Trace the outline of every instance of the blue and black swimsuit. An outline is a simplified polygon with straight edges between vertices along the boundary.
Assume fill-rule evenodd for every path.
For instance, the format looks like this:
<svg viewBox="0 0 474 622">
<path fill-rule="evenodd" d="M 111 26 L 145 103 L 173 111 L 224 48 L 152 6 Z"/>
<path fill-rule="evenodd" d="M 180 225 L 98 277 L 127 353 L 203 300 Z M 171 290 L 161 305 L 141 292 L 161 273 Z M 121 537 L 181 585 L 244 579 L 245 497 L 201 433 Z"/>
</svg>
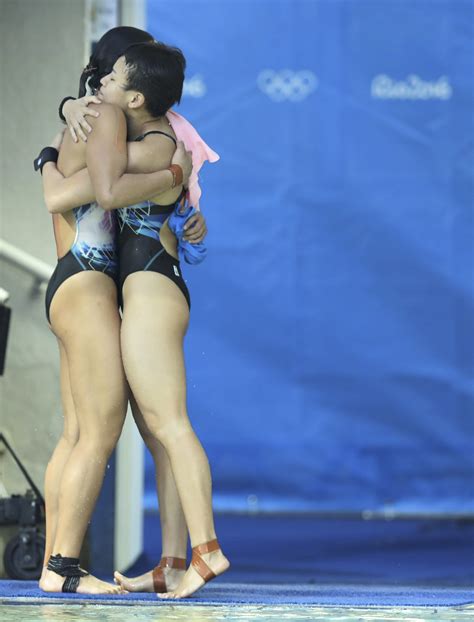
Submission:
<svg viewBox="0 0 474 622">
<path fill-rule="evenodd" d="M 167 253 L 160 240 L 160 230 L 165 222 L 185 198 L 186 191 L 184 189 L 174 203 L 166 206 L 147 201 L 123 208 L 117 209 L 118 225 L 119 281 L 121 292 L 126 279 L 130 274 L 141 271 L 148 271 L 163 274 L 175 282 L 185 297 L 190 308 L 190 295 L 182 274 L 179 260 Z M 155 130 L 135 138 L 136 142 L 142 140 L 149 134 L 162 134 L 170 138 L 176 145 L 176 140 L 171 135 Z"/>
<path fill-rule="evenodd" d="M 112 211 L 105 211 L 95 202 L 72 209 L 75 218 L 76 234 L 72 247 L 64 256 L 60 258 L 49 282 L 46 293 L 46 315 L 49 323 L 51 302 L 59 287 L 70 277 L 83 271 L 100 271 L 115 281 L 120 294 L 127 276 L 138 271 L 148 271 L 163 274 L 175 282 L 185 297 L 190 308 L 189 292 L 181 272 L 180 262 L 167 252 L 160 241 L 160 230 L 167 219 L 185 199 L 185 189 L 173 204 L 164 206 L 147 201 Z M 166 135 L 176 144 L 174 136 L 155 130 L 138 137 L 136 141 L 143 140 L 147 135 L 156 133 Z"/>
<path fill-rule="evenodd" d="M 60 258 L 47 286 L 45 302 L 48 322 L 50 322 L 50 309 L 53 298 L 59 288 L 69 277 L 84 271 L 98 271 L 105 274 L 117 282 L 118 272 L 118 257 L 116 241 L 116 218 L 113 212 L 106 211 L 95 202 L 72 209 L 76 230 L 74 242 L 68 252 Z"/>
</svg>

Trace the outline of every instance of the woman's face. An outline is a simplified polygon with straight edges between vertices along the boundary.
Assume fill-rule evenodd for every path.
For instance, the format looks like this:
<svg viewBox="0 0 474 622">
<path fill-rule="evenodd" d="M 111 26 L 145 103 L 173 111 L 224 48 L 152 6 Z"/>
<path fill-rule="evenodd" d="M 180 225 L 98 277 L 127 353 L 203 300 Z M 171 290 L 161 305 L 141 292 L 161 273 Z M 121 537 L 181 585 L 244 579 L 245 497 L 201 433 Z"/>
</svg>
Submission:
<svg viewBox="0 0 474 622">
<path fill-rule="evenodd" d="M 116 62 L 113 67 L 111 73 L 105 76 L 101 80 L 101 87 L 98 92 L 97 96 L 107 103 L 118 105 L 120 108 L 125 109 L 128 104 L 132 94 L 132 92 L 127 90 L 127 68 L 124 56 L 121 56 Z"/>
</svg>

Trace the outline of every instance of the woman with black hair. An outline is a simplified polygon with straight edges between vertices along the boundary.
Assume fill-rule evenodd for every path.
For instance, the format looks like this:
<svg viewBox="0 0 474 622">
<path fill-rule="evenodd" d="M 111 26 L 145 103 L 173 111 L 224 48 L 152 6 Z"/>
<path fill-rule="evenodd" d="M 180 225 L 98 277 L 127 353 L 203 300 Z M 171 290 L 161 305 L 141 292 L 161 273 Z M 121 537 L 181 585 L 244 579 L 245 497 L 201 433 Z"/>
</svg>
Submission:
<svg viewBox="0 0 474 622">
<path fill-rule="evenodd" d="M 185 193 L 176 188 L 145 206 L 139 203 L 119 210 L 120 292 L 123 299 L 123 317 L 121 331 L 122 358 L 128 382 L 143 416 L 143 422 L 152 437 L 163 446 L 169 458 L 193 547 L 192 561 L 177 588 L 160 595 L 164 598 L 181 598 L 191 595 L 208 581 L 226 571 L 230 565 L 216 539 L 212 512 L 211 479 L 207 457 L 190 423 L 186 409 L 186 388 L 183 351 L 183 341 L 189 319 L 189 296 L 176 261 L 176 255 L 161 234 L 168 217 L 181 205 Z M 129 47 L 115 64 L 111 73 L 101 80 L 100 98 L 122 110 L 127 118 L 126 127 L 114 108 L 101 104 L 101 124 L 92 118 L 93 129 L 87 143 L 101 145 L 103 159 L 107 159 L 108 136 L 113 133 L 120 138 L 127 128 L 129 139 L 141 142 L 151 134 L 155 134 L 147 149 L 167 150 L 170 157 L 175 139 L 165 115 L 169 108 L 180 99 L 184 77 L 184 58 L 179 50 L 157 43 L 146 43 Z M 88 163 L 92 184 L 100 203 L 111 209 L 119 207 L 115 191 L 109 190 L 125 162 L 117 152 L 98 175 L 93 157 Z"/>
<path fill-rule="evenodd" d="M 86 527 L 101 485 L 106 462 L 119 437 L 126 410 L 128 392 L 120 357 L 119 331 L 120 323 L 117 306 L 117 253 L 115 245 L 115 214 L 102 210 L 90 195 L 90 182 L 86 168 L 76 174 L 76 190 L 73 197 L 76 209 L 58 207 L 72 180 L 63 177 L 53 164 L 58 155 L 50 147 L 37 159 L 37 166 L 42 170 L 47 204 L 52 213 L 59 260 L 47 291 L 47 314 L 60 349 L 62 399 L 64 410 L 64 430 L 47 468 L 45 483 L 47 530 L 45 561 L 50 561 L 51 571 L 44 570 L 39 586 L 48 591 L 71 590 L 86 593 L 119 592 L 121 588 L 98 580 L 79 569 L 78 558 Z M 173 167 L 161 164 L 158 156 L 145 169 L 151 174 L 123 174 L 113 182 L 117 201 L 122 205 L 171 190 L 176 183 L 176 171 L 183 170 L 185 182 L 191 170 L 191 160 L 181 144 L 173 159 Z M 163 502 L 161 506 L 171 508 L 173 519 L 167 526 L 168 540 L 186 543 L 186 529 L 176 492 L 177 508 L 173 504 L 172 476 L 165 452 L 157 446 L 153 453 L 156 461 L 161 463 L 162 490 L 169 503 Z M 64 145 L 58 163 L 63 173 L 72 174 L 87 162 L 85 148 Z M 143 168 L 138 160 L 142 157 L 133 145 L 129 145 L 128 170 L 137 173 Z M 161 585 L 162 591 L 179 581 L 178 570 L 155 572 L 157 584 L 166 577 L 169 586 Z M 95 78 L 89 67 L 80 79 L 84 87 L 84 77 Z M 99 172 L 103 164 L 99 159 L 94 165 Z M 66 577 L 66 581 L 52 576 L 53 572 Z M 47 192 L 52 184 L 55 192 Z M 137 423 L 140 415 L 135 408 Z M 100 41 L 96 50 L 102 50 Z M 62 183 L 56 183 L 58 174 Z"/>
</svg>

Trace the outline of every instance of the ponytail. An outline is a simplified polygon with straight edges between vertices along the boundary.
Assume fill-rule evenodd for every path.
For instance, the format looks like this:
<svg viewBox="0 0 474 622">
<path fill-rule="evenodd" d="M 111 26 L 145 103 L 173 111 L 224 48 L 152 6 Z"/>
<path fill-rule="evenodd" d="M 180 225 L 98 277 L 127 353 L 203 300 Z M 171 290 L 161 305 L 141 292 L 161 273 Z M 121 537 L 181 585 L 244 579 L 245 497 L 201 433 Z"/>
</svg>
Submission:
<svg viewBox="0 0 474 622">
<path fill-rule="evenodd" d="M 83 97 L 87 92 L 87 88 L 89 82 L 89 88 L 96 89 L 99 87 L 100 80 L 100 76 L 98 74 L 98 67 L 93 64 L 91 55 L 88 65 L 84 68 L 80 78 L 78 98 Z"/>
</svg>

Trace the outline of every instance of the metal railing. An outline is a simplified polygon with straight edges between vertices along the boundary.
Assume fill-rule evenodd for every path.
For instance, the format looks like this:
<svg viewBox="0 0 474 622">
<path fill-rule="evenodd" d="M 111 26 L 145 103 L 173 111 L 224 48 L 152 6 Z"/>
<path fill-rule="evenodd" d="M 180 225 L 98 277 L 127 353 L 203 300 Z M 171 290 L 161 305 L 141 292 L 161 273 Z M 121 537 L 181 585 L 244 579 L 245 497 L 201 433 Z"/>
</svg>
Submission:
<svg viewBox="0 0 474 622">
<path fill-rule="evenodd" d="M 34 257 L 28 253 L 16 247 L 3 239 L 0 239 L 0 258 L 23 270 L 32 276 L 35 281 L 35 285 L 39 286 L 44 283 L 47 283 L 52 275 L 53 269 L 50 265 Z"/>
</svg>

